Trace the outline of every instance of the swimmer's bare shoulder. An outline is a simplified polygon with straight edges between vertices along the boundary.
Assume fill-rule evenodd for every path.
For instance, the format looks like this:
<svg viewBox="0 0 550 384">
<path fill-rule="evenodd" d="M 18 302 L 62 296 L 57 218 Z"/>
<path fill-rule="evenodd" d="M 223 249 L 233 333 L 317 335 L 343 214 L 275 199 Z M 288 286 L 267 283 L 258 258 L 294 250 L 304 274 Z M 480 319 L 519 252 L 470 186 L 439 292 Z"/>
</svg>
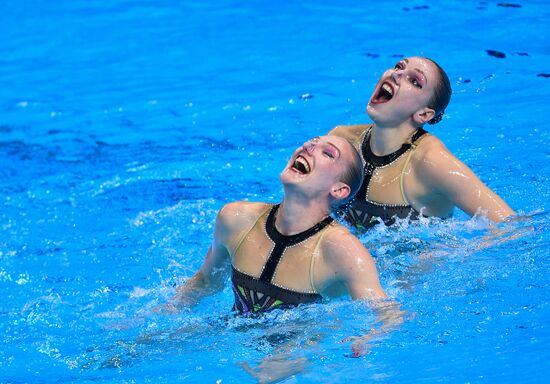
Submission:
<svg viewBox="0 0 550 384">
<path fill-rule="evenodd" d="M 369 128 L 372 124 L 358 124 L 356 125 L 341 125 L 337 126 L 331 130 L 328 134 L 333 135 L 339 136 L 347 139 L 353 142 L 359 138 L 363 132 Z"/>
<path fill-rule="evenodd" d="M 432 183 L 438 184 L 440 182 L 441 174 L 459 170 L 467 167 L 461 162 L 450 152 L 442 141 L 432 134 L 428 134 L 421 138 L 417 145 L 416 149 L 411 160 L 411 169 L 416 176 L 428 185 Z"/>
<path fill-rule="evenodd" d="M 368 251 L 356 236 L 347 229 L 339 224 L 333 224 L 324 236 L 320 245 L 320 258 L 316 270 L 316 285 L 320 288 L 332 286 L 330 296 L 346 291 L 354 299 L 384 298 L 386 295 L 381 286 L 378 277 L 374 261 Z"/>
<path fill-rule="evenodd" d="M 239 238 L 242 232 L 246 231 L 256 222 L 259 217 L 270 205 L 265 203 L 239 201 L 225 204 L 219 212 L 216 221 L 216 232 L 223 237 L 223 242 L 230 246 L 234 239 Z"/>
<path fill-rule="evenodd" d="M 442 141 L 432 134 L 428 133 L 420 138 L 416 143 L 416 148 L 411 159 L 411 163 L 418 167 L 422 167 L 426 162 L 436 161 L 443 157 L 447 157 L 451 154 Z"/>
<path fill-rule="evenodd" d="M 416 143 L 417 147 L 414 153 L 421 154 L 425 153 L 428 151 L 436 151 L 443 150 L 448 152 L 448 150 L 443 142 L 438 138 L 432 134 L 428 132 L 419 139 Z"/>
<path fill-rule="evenodd" d="M 424 210 L 424 214 L 430 216 L 449 217 L 454 206 L 447 196 L 441 190 L 441 186 L 446 183 L 441 174 L 445 172 L 452 172 L 449 168 L 449 163 L 453 164 L 458 161 L 448 150 L 442 141 L 430 134 L 426 134 L 420 138 L 413 153 L 409 164 L 407 168 L 403 170 L 404 178 L 404 192 L 410 204 L 418 211 Z"/>
</svg>

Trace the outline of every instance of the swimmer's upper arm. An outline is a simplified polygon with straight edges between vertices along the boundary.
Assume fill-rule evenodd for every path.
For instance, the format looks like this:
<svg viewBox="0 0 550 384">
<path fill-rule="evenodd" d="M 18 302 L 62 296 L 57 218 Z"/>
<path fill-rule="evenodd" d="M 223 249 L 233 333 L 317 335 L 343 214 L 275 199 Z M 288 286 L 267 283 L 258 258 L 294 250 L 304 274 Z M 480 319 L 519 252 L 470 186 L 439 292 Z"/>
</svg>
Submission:
<svg viewBox="0 0 550 384">
<path fill-rule="evenodd" d="M 441 143 L 434 143 L 422 153 L 422 158 L 416 162 L 416 172 L 421 182 L 434 192 L 443 196 L 471 216 L 477 213 L 484 215 L 494 221 L 503 221 L 506 217 L 514 214 L 513 210 L 497 195 L 482 182 L 469 167 L 458 159 Z"/>
<path fill-rule="evenodd" d="M 369 252 L 359 240 L 345 228 L 339 228 L 331 230 L 324 238 L 322 246 L 323 254 L 323 258 L 327 264 L 333 271 L 335 277 L 345 285 L 350 296 L 354 299 L 379 299 L 387 297 L 380 283 L 375 263 Z"/>
<path fill-rule="evenodd" d="M 178 307 L 185 305 L 194 305 L 204 297 L 215 293 L 223 289 L 228 275 L 230 263 L 230 253 L 227 246 L 227 242 L 236 225 L 235 220 L 235 209 L 239 208 L 236 202 L 225 206 L 220 210 L 216 218 L 214 232 L 213 240 L 208 250 L 205 258 L 199 270 L 181 286 L 177 287 L 172 302 Z"/>
<path fill-rule="evenodd" d="M 204 261 L 200 269 L 201 273 L 206 276 L 210 276 L 213 278 L 219 274 L 220 269 L 228 269 L 230 258 L 230 242 L 234 235 L 239 229 L 243 215 L 240 214 L 241 206 L 243 203 L 236 202 L 227 204 L 219 211 L 215 222 L 213 239 Z"/>
</svg>

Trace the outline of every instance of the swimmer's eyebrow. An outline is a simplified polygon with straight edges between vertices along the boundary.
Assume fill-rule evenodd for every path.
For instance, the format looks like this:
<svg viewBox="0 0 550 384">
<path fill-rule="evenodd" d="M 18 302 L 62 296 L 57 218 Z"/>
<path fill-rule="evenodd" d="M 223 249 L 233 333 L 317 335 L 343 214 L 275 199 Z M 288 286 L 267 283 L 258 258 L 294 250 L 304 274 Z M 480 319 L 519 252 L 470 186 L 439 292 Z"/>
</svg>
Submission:
<svg viewBox="0 0 550 384">
<path fill-rule="evenodd" d="M 332 142 L 328 141 L 325 140 L 326 144 L 331 147 L 335 149 L 338 158 L 340 157 L 341 153 L 340 149 L 334 144 Z M 317 136 L 311 139 L 312 140 L 319 141 L 321 137 L 322 136 Z"/>
<path fill-rule="evenodd" d="M 423 76 L 423 78 L 427 85 L 428 81 L 427 78 L 424 72 L 418 68 L 413 68 L 413 70 L 417 71 L 419 73 Z M 407 64 L 409 64 L 409 60 L 406 58 L 405 58 L 401 61 L 403 61 Z"/>
</svg>

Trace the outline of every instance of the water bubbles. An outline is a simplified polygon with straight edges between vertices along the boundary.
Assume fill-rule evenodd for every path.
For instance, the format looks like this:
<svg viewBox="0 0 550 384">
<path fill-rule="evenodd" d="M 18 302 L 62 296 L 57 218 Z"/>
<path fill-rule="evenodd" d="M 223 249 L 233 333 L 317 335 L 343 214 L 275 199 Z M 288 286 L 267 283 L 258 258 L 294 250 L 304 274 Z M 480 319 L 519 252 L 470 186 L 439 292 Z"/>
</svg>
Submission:
<svg viewBox="0 0 550 384">
<path fill-rule="evenodd" d="M 153 291 L 153 289 L 147 289 L 139 287 L 134 287 L 132 292 L 130 294 L 130 298 L 140 298 L 148 295 L 152 293 Z"/>
<path fill-rule="evenodd" d="M 46 355 L 53 358 L 58 359 L 61 357 L 61 353 L 60 353 L 59 349 L 56 348 L 51 346 L 49 341 L 46 341 L 42 342 L 38 342 L 36 343 L 37 351 Z"/>
<path fill-rule="evenodd" d="M 0 270 L 0 281 L 12 281 L 12 279 L 10 275 L 5 271 L 4 270 Z M 1 258 L 1 254 L 0 252 L 0 256 Z"/>
<path fill-rule="evenodd" d="M 22 274 L 21 273 L 16 281 L 16 284 L 21 285 L 28 284 L 30 281 L 30 276 L 26 273 Z"/>
</svg>

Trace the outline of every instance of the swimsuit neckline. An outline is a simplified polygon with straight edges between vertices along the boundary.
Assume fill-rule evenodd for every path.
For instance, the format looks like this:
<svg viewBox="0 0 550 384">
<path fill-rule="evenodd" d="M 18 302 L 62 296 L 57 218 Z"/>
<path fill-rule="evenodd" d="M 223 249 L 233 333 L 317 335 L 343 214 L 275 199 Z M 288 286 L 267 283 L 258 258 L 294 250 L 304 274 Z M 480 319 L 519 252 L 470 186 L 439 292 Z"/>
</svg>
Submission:
<svg viewBox="0 0 550 384">
<path fill-rule="evenodd" d="M 320 231 L 335 220 L 330 216 L 328 216 L 313 226 L 299 233 L 292 235 L 285 235 L 279 232 L 275 225 L 276 212 L 281 204 L 275 204 L 272 208 L 266 221 L 265 227 L 267 235 L 274 243 L 284 245 L 282 246 L 288 247 L 293 246 L 307 239 Z"/>
<path fill-rule="evenodd" d="M 411 139 L 411 143 L 406 142 L 402 144 L 400 148 L 393 152 L 386 155 L 380 156 L 373 153 L 370 144 L 372 126 L 363 141 L 361 150 L 364 157 L 365 162 L 372 165 L 377 168 L 386 166 L 392 163 L 412 147 L 413 143 L 426 132 L 423 128 L 418 128 L 414 133 Z"/>
</svg>

